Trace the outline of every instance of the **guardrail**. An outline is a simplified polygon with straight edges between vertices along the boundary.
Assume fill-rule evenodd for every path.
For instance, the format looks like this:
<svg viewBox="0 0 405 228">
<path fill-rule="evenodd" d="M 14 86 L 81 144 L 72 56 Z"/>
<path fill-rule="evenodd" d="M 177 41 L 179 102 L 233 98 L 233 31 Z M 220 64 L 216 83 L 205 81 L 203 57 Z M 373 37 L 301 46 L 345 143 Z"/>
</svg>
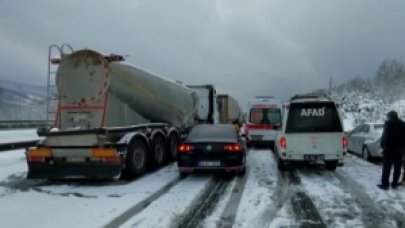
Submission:
<svg viewBox="0 0 405 228">
<path fill-rule="evenodd" d="M 0 129 L 15 128 L 32 128 L 49 127 L 53 125 L 54 123 L 54 121 L 42 120 L 0 120 Z"/>
<path fill-rule="evenodd" d="M 0 152 L 3 152 L 11 150 L 25 148 L 35 146 L 39 142 L 38 138 L 37 140 L 31 140 L 15 142 L 7 143 L 0 143 Z"/>
</svg>

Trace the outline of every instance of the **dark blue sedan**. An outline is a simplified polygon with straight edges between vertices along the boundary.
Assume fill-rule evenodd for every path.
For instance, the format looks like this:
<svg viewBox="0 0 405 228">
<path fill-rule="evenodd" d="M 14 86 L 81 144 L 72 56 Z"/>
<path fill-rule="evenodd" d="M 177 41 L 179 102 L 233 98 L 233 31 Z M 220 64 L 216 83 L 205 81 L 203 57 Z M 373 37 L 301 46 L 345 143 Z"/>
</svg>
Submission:
<svg viewBox="0 0 405 228">
<path fill-rule="evenodd" d="M 183 143 L 179 145 L 177 150 L 178 152 L 177 161 L 180 175 L 183 177 L 195 170 L 206 170 L 232 172 L 240 175 L 244 175 L 246 168 L 246 150 L 243 142 L 234 126 L 230 124 L 202 124 L 194 127 Z"/>
</svg>

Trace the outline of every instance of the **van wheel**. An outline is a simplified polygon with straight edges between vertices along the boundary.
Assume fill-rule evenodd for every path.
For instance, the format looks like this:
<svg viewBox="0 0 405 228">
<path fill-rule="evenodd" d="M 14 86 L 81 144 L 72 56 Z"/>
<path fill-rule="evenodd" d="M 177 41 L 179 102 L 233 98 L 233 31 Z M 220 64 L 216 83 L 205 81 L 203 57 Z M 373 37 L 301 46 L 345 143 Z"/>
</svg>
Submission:
<svg viewBox="0 0 405 228">
<path fill-rule="evenodd" d="M 286 166 L 284 162 L 279 158 L 278 158 L 277 162 L 278 166 L 278 170 L 282 171 L 285 170 L 286 170 Z"/>
<path fill-rule="evenodd" d="M 147 156 L 148 150 L 146 145 L 143 140 L 140 139 L 136 139 L 132 142 L 131 142 L 128 148 L 126 159 L 125 164 L 126 162 L 126 169 L 123 171 L 124 177 L 128 179 L 132 179 L 142 174 L 146 171 L 148 158 Z"/>
<path fill-rule="evenodd" d="M 179 171 L 180 178 L 183 179 L 189 175 L 189 173 L 187 172 Z"/>
<path fill-rule="evenodd" d="M 337 163 L 337 161 L 325 161 L 325 168 L 328 170 L 336 170 L 337 166 L 338 161 Z"/>
<path fill-rule="evenodd" d="M 170 159 L 174 160 L 177 156 L 177 149 L 179 142 L 177 135 L 173 133 L 169 137 L 169 146 L 168 150 L 170 158 Z"/>
<path fill-rule="evenodd" d="M 156 136 L 153 141 L 152 150 L 152 154 L 153 158 L 151 160 L 153 168 L 154 167 L 158 167 L 162 166 L 165 160 L 166 156 L 166 147 L 164 139 L 160 136 Z"/>
<path fill-rule="evenodd" d="M 371 157 L 368 149 L 366 145 L 363 149 L 362 154 L 362 158 L 367 161 L 371 161 Z"/>
</svg>

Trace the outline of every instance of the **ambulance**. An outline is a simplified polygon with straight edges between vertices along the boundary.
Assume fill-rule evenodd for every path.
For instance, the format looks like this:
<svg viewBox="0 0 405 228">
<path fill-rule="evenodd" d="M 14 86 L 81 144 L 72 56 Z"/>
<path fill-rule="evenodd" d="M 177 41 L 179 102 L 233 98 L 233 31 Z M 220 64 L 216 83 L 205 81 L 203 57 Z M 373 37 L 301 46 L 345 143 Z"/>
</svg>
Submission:
<svg viewBox="0 0 405 228">
<path fill-rule="evenodd" d="M 277 133 L 280 129 L 282 120 L 281 114 L 282 110 L 282 105 L 281 101 L 273 96 L 257 96 L 249 102 L 248 105 L 247 117 L 244 129 L 248 146 L 267 145 L 273 148 L 274 142 L 276 138 Z"/>
</svg>

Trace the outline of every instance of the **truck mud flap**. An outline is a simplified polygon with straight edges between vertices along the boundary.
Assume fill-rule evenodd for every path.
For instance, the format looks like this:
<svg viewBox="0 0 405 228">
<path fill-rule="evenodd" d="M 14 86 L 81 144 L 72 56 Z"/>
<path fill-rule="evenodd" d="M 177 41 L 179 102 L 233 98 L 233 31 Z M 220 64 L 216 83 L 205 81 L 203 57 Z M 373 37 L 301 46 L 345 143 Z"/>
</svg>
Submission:
<svg viewBox="0 0 405 228">
<path fill-rule="evenodd" d="M 38 179 L 42 178 L 49 179 L 59 179 L 80 178 L 87 179 L 112 179 L 118 176 L 121 172 L 123 168 L 121 164 L 62 164 L 52 165 L 46 164 L 28 163 L 28 170 L 27 179 Z"/>
</svg>

